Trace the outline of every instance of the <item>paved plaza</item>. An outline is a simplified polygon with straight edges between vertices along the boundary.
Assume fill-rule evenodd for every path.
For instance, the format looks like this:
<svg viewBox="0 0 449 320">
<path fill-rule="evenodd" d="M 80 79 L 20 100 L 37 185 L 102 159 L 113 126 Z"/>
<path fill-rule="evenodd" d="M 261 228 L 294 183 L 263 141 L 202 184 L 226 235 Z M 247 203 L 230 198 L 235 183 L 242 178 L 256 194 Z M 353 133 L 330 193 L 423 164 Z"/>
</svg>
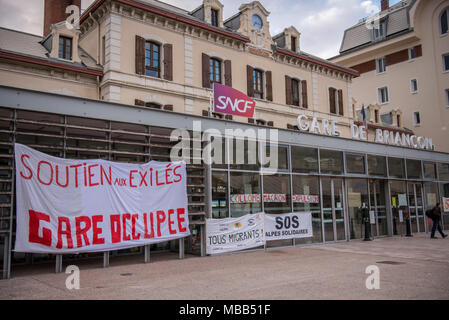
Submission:
<svg viewBox="0 0 449 320">
<path fill-rule="evenodd" d="M 244 299 L 445 299 L 449 299 L 449 238 L 432 240 L 426 235 L 416 235 L 412 238 L 384 238 L 369 242 L 359 241 L 251 252 L 204 258 L 189 256 L 184 260 L 178 260 L 176 254 L 152 254 L 152 263 L 142 264 L 143 256 L 123 257 L 111 259 L 111 267 L 102 269 L 102 259 L 78 262 L 81 273 L 80 290 L 67 290 L 65 283 L 68 275 L 53 273 L 54 265 L 42 265 L 15 267 L 12 274 L 12 280 L 0 280 L 0 299 L 190 299 L 194 300 L 211 299 L 237 300 Z M 380 290 L 368 290 L 365 285 L 368 275 L 364 272 L 369 265 L 378 265 L 380 272 Z"/>
</svg>

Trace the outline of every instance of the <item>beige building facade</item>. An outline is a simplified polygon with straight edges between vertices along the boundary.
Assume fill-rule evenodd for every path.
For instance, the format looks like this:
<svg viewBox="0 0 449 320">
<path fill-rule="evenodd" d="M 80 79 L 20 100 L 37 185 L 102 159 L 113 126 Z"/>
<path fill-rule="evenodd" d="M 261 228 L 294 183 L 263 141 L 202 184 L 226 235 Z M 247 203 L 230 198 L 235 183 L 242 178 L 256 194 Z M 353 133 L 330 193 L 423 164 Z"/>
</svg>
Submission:
<svg viewBox="0 0 449 320">
<path fill-rule="evenodd" d="M 378 15 L 365 19 L 346 31 L 339 56 L 332 58 L 331 61 L 360 71 L 360 76 L 353 81 L 352 93 L 358 112 L 355 116 L 360 119 L 360 110 L 365 106 L 370 127 L 374 128 L 386 125 L 411 132 L 417 135 L 431 138 L 437 151 L 449 152 L 449 35 L 447 31 L 449 0 L 424 1 L 405 0 L 391 7 L 383 0 L 383 9 Z M 375 139 L 374 131 L 370 136 Z"/>
<path fill-rule="evenodd" d="M 298 115 L 304 114 L 338 123 L 342 136 L 350 137 L 350 126 L 352 122 L 352 80 L 359 73 L 308 54 L 300 50 L 300 33 L 293 27 L 286 28 L 284 32 L 274 38 L 269 33 L 269 12 L 257 1 L 241 5 L 237 14 L 223 22 L 223 5 L 219 1 L 208 0 L 195 10 L 190 12 L 156 1 L 139 1 L 101 0 L 95 2 L 82 14 L 79 31 L 67 30 L 64 23 L 55 24 L 49 34 L 43 39 L 9 30 L 1 30 L 8 38 L 16 38 L 18 34 L 24 40 L 4 41 L 2 48 L 17 55 L 37 53 L 20 51 L 26 41 L 33 41 L 36 47 L 48 42 L 48 52 L 42 52 L 44 48 L 36 48 L 40 56 L 60 65 L 77 65 L 98 70 L 98 76 L 46 68 L 38 72 L 35 66 L 4 57 L 3 62 L 5 66 L 0 72 L 1 84 L 45 91 L 58 92 L 117 103 L 147 105 L 177 112 L 198 115 L 206 114 L 210 106 L 211 84 L 210 60 L 216 61 L 219 73 L 213 81 L 229 85 L 255 98 L 257 103 L 255 117 L 249 121 L 281 128 L 295 128 Z M 53 49 L 58 46 L 60 36 L 73 39 L 73 56 L 69 60 L 58 57 L 58 51 Z M 155 59 L 144 60 L 145 49 L 156 50 Z M 334 103 L 339 106 L 330 107 L 329 88 L 335 88 Z M 228 116 L 228 120 L 248 123 L 248 119 Z M 253 75 L 257 72 L 261 80 L 255 85 Z M 153 64 L 155 72 L 147 71 L 148 64 Z M 252 93 L 254 86 L 259 86 L 260 93 Z M 213 25 L 211 12 L 216 12 Z M 20 69 L 28 72 L 15 72 Z"/>
</svg>

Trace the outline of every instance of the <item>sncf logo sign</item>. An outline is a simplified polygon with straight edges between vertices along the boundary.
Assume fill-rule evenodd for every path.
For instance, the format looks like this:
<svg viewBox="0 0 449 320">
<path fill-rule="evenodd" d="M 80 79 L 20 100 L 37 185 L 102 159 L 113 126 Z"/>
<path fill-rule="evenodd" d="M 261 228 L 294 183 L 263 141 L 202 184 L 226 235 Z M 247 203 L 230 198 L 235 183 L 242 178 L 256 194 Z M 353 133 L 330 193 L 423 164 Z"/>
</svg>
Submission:
<svg viewBox="0 0 449 320">
<path fill-rule="evenodd" d="M 254 101 L 246 95 L 241 92 L 230 87 L 225 86 L 214 82 L 214 112 L 228 114 L 250 118 L 254 117 L 255 105 L 255 101 Z"/>
</svg>

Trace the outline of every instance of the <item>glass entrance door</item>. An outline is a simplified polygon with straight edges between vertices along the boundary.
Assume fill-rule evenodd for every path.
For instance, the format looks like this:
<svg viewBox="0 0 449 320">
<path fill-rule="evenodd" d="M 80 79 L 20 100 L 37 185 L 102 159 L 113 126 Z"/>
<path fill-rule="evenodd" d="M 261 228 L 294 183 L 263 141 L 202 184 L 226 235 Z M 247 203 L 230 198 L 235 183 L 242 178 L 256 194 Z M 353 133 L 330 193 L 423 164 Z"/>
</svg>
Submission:
<svg viewBox="0 0 449 320">
<path fill-rule="evenodd" d="M 345 223 L 345 219 L 343 185 L 343 179 L 333 178 L 322 178 L 321 181 L 322 185 L 323 205 L 323 214 L 324 234 L 326 242 L 346 240 Z"/>
<path fill-rule="evenodd" d="M 368 203 L 369 205 L 368 186 L 368 180 L 362 179 L 346 179 L 347 189 L 348 209 L 349 229 L 350 235 L 350 239 L 363 239 L 365 231 L 364 222 L 364 217 L 369 217 L 369 210 Z"/>
<path fill-rule="evenodd" d="M 416 233 L 425 232 L 425 222 L 423 200 L 423 194 L 422 185 L 419 183 L 408 183 L 408 189 L 409 209 L 411 229 L 412 233 Z"/>
<path fill-rule="evenodd" d="M 371 180 L 370 183 L 370 210 L 375 212 L 376 224 L 372 226 L 372 236 L 388 236 L 388 227 L 386 207 L 385 188 L 385 182 L 380 180 Z"/>
</svg>

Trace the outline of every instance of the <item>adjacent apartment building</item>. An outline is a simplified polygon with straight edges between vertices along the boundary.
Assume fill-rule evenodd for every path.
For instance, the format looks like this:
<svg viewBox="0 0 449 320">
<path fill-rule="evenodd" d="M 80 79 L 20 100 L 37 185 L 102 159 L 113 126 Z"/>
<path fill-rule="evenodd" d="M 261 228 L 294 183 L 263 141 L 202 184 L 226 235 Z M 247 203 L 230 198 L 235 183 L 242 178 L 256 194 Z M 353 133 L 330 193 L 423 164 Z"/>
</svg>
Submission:
<svg viewBox="0 0 449 320">
<path fill-rule="evenodd" d="M 436 150 L 449 152 L 449 33 L 448 28 L 449 0 L 404 0 L 390 7 L 388 0 L 382 0 L 380 13 L 362 20 L 345 31 L 339 55 L 330 60 L 334 62 L 357 70 L 361 75 L 353 81 L 352 94 L 357 111 L 355 117 L 360 119 L 360 110 L 365 106 L 370 129 L 383 126 L 402 127 L 419 135 L 432 137 Z"/>
</svg>

